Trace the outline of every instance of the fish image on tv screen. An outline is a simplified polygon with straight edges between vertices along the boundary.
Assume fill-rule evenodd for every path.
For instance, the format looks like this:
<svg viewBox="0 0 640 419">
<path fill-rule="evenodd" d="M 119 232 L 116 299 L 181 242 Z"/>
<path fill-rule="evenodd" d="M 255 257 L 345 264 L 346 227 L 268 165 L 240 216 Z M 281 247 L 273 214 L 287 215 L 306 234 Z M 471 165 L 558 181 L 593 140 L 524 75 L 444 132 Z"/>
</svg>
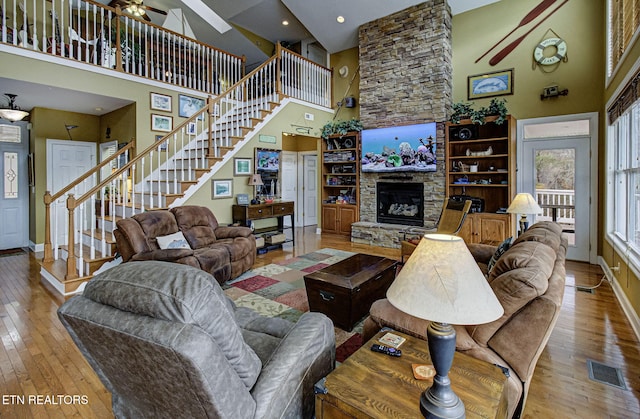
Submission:
<svg viewBox="0 0 640 419">
<path fill-rule="evenodd" d="M 436 172 L 436 122 L 429 123 L 369 129 L 362 131 L 362 172 Z"/>
</svg>

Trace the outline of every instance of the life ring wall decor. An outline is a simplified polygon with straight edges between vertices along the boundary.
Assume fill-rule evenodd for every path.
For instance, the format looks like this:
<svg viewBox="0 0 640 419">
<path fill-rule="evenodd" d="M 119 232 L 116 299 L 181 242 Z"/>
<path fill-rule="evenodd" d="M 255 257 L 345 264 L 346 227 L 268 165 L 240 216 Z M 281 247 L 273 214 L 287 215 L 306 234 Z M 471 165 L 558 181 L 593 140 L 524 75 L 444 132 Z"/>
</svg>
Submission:
<svg viewBox="0 0 640 419">
<path fill-rule="evenodd" d="M 567 52 L 567 45 L 565 41 L 558 37 L 552 37 L 542 40 L 535 48 L 533 54 L 535 63 L 536 63 L 542 66 L 550 66 L 568 61 Z M 544 50 L 551 47 L 555 47 L 557 51 L 553 55 L 545 57 Z"/>
</svg>

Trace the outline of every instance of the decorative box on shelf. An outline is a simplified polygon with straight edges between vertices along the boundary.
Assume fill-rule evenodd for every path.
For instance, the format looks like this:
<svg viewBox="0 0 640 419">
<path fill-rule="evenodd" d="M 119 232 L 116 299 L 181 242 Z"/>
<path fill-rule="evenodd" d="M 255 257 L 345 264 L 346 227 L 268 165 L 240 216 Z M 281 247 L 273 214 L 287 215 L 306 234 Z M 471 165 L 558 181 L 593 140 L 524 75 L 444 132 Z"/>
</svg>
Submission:
<svg viewBox="0 0 640 419">
<path fill-rule="evenodd" d="M 286 239 L 286 237 L 284 233 L 269 233 L 264 235 L 265 241 L 268 244 L 276 244 L 283 243 Z"/>
</svg>

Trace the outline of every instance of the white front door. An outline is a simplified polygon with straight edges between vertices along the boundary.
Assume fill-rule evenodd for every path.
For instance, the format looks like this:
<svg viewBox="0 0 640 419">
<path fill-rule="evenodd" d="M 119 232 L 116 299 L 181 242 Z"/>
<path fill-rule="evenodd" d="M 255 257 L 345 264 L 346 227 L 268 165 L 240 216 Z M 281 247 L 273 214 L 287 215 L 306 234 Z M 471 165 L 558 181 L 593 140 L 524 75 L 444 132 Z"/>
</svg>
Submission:
<svg viewBox="0 0 640 419">
<path fill-rule="evenodd" d="M 0 173 L 2 173 L 2 182 L 0 182 L 0 250 L 24 247 L 28 246 L 29 193 L 28 176 L 28 133 L 25 123 L 16 122 L 13 126 L 7 124 L 11 134 L 11 138 L 3 136 L 0 142 Z M 12 136 L 15 131 L 16 137 Z"/>
<path fill-rule="evenodd" d="M 584 116 L 580 116 L 573 120 L 564 120 L 539 123 L 538 127 L 532 126 L 528 131 L 532 138 L 522 140 L 522 147 L 518 154 L 522 165 L 518 175 L 520 183 L 517 192 L 527 192 L 533 194 L 544 211 L 539 215 L 529 215 L 534 221 L 553 220 L 561 225 L 569 241 L 569 247 L 567 251 L 567 259 L 595 263 L 596 218 L 597 218 L 594 195 L 597 181 L 597 150 L 593 150 L 593 131 L 595 123 Z M 526 128 L 523 135 L 527 135 Z"/>
</svg>

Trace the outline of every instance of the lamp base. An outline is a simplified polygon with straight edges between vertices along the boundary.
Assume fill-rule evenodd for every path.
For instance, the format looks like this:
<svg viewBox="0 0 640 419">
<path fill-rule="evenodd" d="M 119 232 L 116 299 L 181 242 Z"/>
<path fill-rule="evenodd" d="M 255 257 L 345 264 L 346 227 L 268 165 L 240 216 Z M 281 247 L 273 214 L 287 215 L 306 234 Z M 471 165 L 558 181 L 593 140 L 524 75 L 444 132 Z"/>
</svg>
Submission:
<svg viewBox="0 0 640 419">
<path fill-rule="evenodd" d="M 456 404 L 449 406 L 443 406 L 436 400 L 432 400 L 429 396 L 427 392 L 422 394 L 420 401 L 420 406 L 421 412 L 426 419 L 463 419 L 466 417 L 464 404 L 458 399 Z"/>
<path fill-rule="evenodd" d="M 421 411 L 425 418 L 465 418 L 465 409 L 464 404 L 454 392 L 451 388 L 448 373 L 452 364 L 455 351 L 456 337 L 455 331 L 451 325 L 446 323 L 431 322 L 427 330 L 427 336 L 429 349 L 432 362 L 436 371 L 436 375 L 433 380 L 433 385 L 429 388 L 421 395 L 420 404 Z"/>
<path fill-rule="evenodd" d="M 529 227 L 529 223 L 526 214 L 522 214 L 520 219 L 519 222 L 520 230 L 520 234 L 524 233 L 528 228 Z"/>
</svg>

